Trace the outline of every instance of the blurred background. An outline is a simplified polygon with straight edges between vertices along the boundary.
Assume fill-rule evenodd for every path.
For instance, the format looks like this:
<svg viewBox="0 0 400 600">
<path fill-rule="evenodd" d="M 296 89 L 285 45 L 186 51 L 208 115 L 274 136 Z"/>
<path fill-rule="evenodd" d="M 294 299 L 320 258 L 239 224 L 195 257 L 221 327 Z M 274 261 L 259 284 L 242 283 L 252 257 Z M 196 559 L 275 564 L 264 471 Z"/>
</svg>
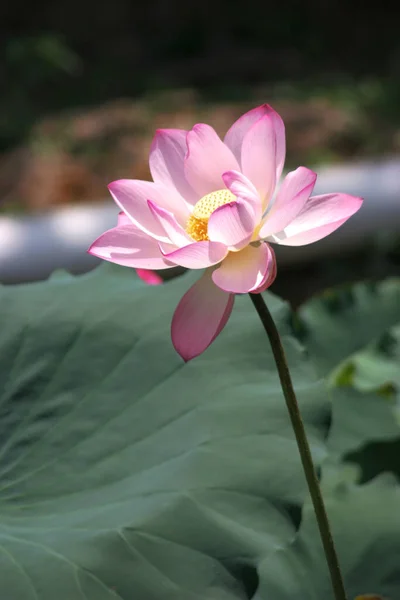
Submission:
<svg viewBox="0 0 400 600">
<path fill-rule="evenodd" d="M 164 0 L 98 2 L 71 0 L 8 0 L 0 6 L 1 81 L 0 108 L 0 280 L 7 283 L 44 278 L 55 268 L 65 267 L 78 273 L 96 265 L 96 260 L 84 253 L 93 238 L 113 224 L 116 212 L 105 188 L 108 182 L 119 177 L 149 179 L 148 152 L 154 130 L 159 127 L 190 128 L 196 121 L 211 123 L 222 136 L 239 114 L 265 101 L 271 104 L 285 119 L 287 134 L 287 167 L 317 166 L 321 175 L 317 192 L 340 191 L 365 196 L 365 208 L 344 230 L 316 248 L 292 249 L 281 257 L 288 276 L 275 283 L 276 290 L 296 303 L 320 287 L 345 280 L 381 276 L 400 272 L 400 42 L 397 11 L 394 6 L 324 0 L 273 2 L 225 0 L 202 1 Z"/>
</svg>

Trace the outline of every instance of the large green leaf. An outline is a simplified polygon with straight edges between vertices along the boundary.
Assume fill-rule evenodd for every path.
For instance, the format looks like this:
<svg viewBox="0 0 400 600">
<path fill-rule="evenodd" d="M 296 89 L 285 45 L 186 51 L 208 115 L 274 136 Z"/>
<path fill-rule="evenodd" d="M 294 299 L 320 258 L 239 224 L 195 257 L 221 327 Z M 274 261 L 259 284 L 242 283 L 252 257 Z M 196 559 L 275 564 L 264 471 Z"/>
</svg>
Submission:
<svg viewBox="0 0 400 600">
<path fill-rule="evenodd" d="M 331 395 L 333 403 L 332 422 L 327 443 L 330 457 L 340 460 L 350 453 L 361 450 L 366 444 L 374 442 L 382 442 L 393 441 L 400 437 L 400 428 L 397 418 L 397 403 L 395 399 L 382 397 L 374 393 L 362 393 L 350 387 L 342 387 L 332 390 Z"/>
<path fill-rule="evenodd" d="M 391 477 L 383 476 L 366 485 L 359 486 L 341 481 L 324 495 L 328 496 L 327 506 L 345 583 L 348 600 L 352 600 L 357 596 L 365 594 L 378 595 L 386 600 L 397 600 L 400 596 L 400 488 Z M 266 558 L 260 567 L 260 585 L 255 600 L 292 600 L 296 599 L 319 600 L 334 600 L 326 563 L 312 509 L 308 504 L 304 510 L 304 517 L 299 535 L 294 543 Z"/>
<path fill-rule="evenodd" d="M 1 375 L 0 416 L 0 597 L 9 600 L 173 600 L 214 600 L 242 599 L 251 594 L 252 578 L 248 576 L 252 565 L 293 537 L 295 508 L 304 498 L 305 484 L 269 346 L 248 298 L 238 298 L 232 319 L 211 348 L 197 359 L 185 365 L 171 346 L 169 328 L 173 308 L 194 278 L 190 275 L 156 288 L 144 287 L 128 270 L 103 268 L 81 278 L 57 277 L 46 283 L 1 288 L 0 293 L 2 328 L 0 336 Z M 312 369 L 297 341 L 286 334 L 284 340 L 316 461 L 321 461 L 325 452 L 324 438 L 329 411 L 324 385 L 315 381 Z M 265 296 L 283 333 L 288 319 L 288 307 L 272 295 Z"/>
<path fill-rule="evenodd" d="M 396 325 L 388 330 L 379 338 L 354 355 L 345 367 L 351 371 L 351 385 L 360 390 L 366 391 L 370 391 L 382 389 L 397 391 L 400 387 L 400 325 Z"/>
<path fill-rule="evenodd" d="M 386 330 L 400 322 L 400 279 L 389 279 L 381 283 L 363 283 L 330 290 L 306 303 L 299 311 L 300 328 L 302 340 L 306 345 L 319 373 L 325 376 L 329 375 L 352 356 L 371 342 L 380 337 Z"/>
</svg>

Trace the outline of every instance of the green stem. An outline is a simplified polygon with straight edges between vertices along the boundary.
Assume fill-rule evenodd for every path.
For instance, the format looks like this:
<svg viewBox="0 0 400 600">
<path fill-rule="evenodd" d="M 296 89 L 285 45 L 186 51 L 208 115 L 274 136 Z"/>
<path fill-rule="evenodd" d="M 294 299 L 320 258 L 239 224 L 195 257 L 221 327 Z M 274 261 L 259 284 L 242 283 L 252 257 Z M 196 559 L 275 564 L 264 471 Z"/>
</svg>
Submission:
<svg viewBox="0 0 400 600">
<path fill-rule="evenodd" d="M 263 299 L 261 294 L 249 294 L 252 301 L 270 341 L 281 384 L 297 443 L 303 468 L 311 497 L 330 574 L 335 600 L 346 600 L 346 595 L 337 555 L 317 475 L 313 463 L 310 449 L 296 396 L 294 390 L 285 354 L 278 331 L 270 313 Z"/>
</svg>

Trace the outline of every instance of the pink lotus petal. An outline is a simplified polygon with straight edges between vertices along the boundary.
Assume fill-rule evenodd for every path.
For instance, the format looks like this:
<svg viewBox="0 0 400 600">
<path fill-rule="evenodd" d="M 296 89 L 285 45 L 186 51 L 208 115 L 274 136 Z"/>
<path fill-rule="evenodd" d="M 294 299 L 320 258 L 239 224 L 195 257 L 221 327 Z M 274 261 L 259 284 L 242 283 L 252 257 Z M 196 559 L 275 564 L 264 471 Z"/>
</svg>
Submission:
<svg viewBox="0 0 400 600">
<path fill-rule="evenodd" d="M 239 166 L 235 158 L 229 149 L 221 140 L 212 127 L 204 124 L 199 124 L 194 126 L 192 130 L 188 132 L 187 139 L 188 152 L 185 161 L 185 174 L 188 181 L 198 194 L 199 198 L 212 192 L 224 188 L 222 176 L 223 173 L 230 170 L 239 170 Z"/>
<path fill-rule="evenodd" d="M 279 190 L 275 201 L 260 230 L 259 235 L 260 238 L 265 238 L 275 232 L 283 230 L 300 212 L 309 198 L 314 186 L 317 177 L 316 173 L 305 167 L 300 167 L 286 175 Z"/>
<path fill-rule="evenodd" d="M 154 285 L 158 285 L 163 284 L 163 279 L 155 272 L 150 270 L 144 269 L 136 269 L 136 272 L 139 278 L 149 285 L 153 286 Z"/>
<path fill-rule="evenodd" d="M 253 184 L 257 190 L 263 202 L 263 206 L 266 206 L 274 190 L 276 181 L 276 137 L 273 122 L 269 115 L 265 115 L 252 126 L 247 132 L 244 138 L 242 146 L 242 169 L 243 173 Z"/>
<path fill-rule="evenodd" d="M 254 217 L 254 213 L 251 206 L 240 200 L 238 200 L 222 206 L 215 210 L 211 215 L 208 222 L 208 235 L 211 241 L 220 242 L 229 248 L 240 249 L 250 241 L 256 224 Z"/>
<path fill-rule="evenodd" d="M 254 218 L 257 223 L 260 221 L 262 214 L 262 202 L 258 193 L 252 182 L 241 173 L 237 171 L 229 171 L 223 174 L 223 179 L 226 186 L 238 199 L 242 200 L 251 205 L 254 212 Z"/>
<path fill-rule="evenodd" d="M 251 293 L 257 294 L 262 292 L 269 288 L 272 284 L 276 278 L 277 274 L 277 264 L 275 254 L 272 247 L 268 244 L 267 244 L 271 257 L 271 264 L 270 268 L 266 271 L 264 279 L 258 288 L 254 289 Z"/>
<path fill-rule="evenodd" d="M 173 316 L 171 330 L 172 341 L 175 349 L 185 361 L 189 361 L 202 353 L 215 340 L 226 324 L 232 311 L 234 300 L 234 295 L 225 293 L 213 284 L 209 271 L 206 271 L 199 281 L 193 285 L 180 301 Z"/>
<path fill-rule="evenodd" d="M 137 227 L 155 239 L 168 242 L 165 232 L 150 210 L 147 201 L 151 200 L 163 208 L 172 212 L 177 220 L 182 224 L 186 223 L 189 214 L 189 210 L 181 197 L 172 190 L 162 185 L 151 182 L 135 180 L 120 180 L 110 183 L 108 188 L 116 203 Z"/>
<path fill-rule="evenodd" d="M 111 262 L 128 267 L 150 269 L 165 269 L 174 266 L 165 259 L 161 253 L 157 242 L 143 232 L 139 230 L 133 225 L 124 225 L 113 228 L 107 231 L 95 240 L 88 250 L 90 254 Z"/>
<path fill-rule="evenodd" d="M 251 127 L 265 115 L 268 114 L 267 105 L 261 105 L 245 113 L 236 121 L 233 124 L 225 135 L 224 142 L 231 150 L 241 166 L 241 159 L 243 139 Z"/>
<path fill-rule="evenodd" d="M 131 225 L 133 224 L 130 218 L 122 211 L 118 213 L 118 219 L 117 224 L 118 226 L 125 225 Z"/>
<path fill-rule="evenodd" d="M 228 252 L 226 246 L 222 243 L 210 241 L 201 241 L 192 243 L 172 251 L 164 244 L 160 244 L 161 251 L 166 260 L 183 267 L 191 269 L 203 269 L 218 263 L 225 258 Z"/>
<path fill-rule="evenodd" d="M 225 137 L 224 142 L 232 151 L 241 166 L 242 146 L 244 137 L 252 126 L 265 115 L 268 115 L 272 120 L 276 138 L 276 181 L 279 180 L 285 161 L 286 144 L 285 139 L 285 129 L 283 121 L 279 115 L 268 104 L 264 104 L 249 111 L 240 117 L 231 127 L 228 131 Z"/>
<path fill-rule="evenodd" d="M 337 193 L 310 197 L 302 210 L 296 218 L 281 232 L 271 237 L 270 240 L 283 245 L 297 246 L 312 243 L 325 237 L 337 229 L 351 216 L 358 211 L 364 199 L 345 194 Z"/>
<path fill-rule="evenodd" d="M 148 204 L 150 209 L 153 214 L 162 227 L 170 242 L 174 245 L 180 247 L 188 244 L 192 242 L 192 239 L 179 224 L 172 213 L 160 207 L 149 199 Z"/>
<path fill-rule="evenodd" d="M 166 187 L 175 188 L 178 192 L 189 204 L 194 205 L 199 198 L 198 194 L 195 192 L 186 179 L 184 171 L 184 160 L 187 153 L 187 131 L 176 129 L 159 129 L 154 136 L 150 150 L 149 164 L 152 177 L 155 182 L 165 185 Z"/>
<path fill-rule="evenodd" d="M 278 182 L 281 176 L 285 161 L 286 155 L 286 143 L 285 128 L 284 123 L 282 119 L 278 113 L 268 105 L 266 105 L 268 108 L 268 114 L 272 120 L 275 132 L 276 140 L 276 182 Z"/>
<path fill-rule="evenodd" d="M 262 243 L 257 246 L 253 246 L 249 245 L 239 252 L 231 252 L 217 269 L 213 271 L 212 276 L 214 283 L 224 291 L 232 293 L 244 293 L 253 292 L 263 286 L 276 268 L 274 254 L 267 243 Z"/>
</svg>

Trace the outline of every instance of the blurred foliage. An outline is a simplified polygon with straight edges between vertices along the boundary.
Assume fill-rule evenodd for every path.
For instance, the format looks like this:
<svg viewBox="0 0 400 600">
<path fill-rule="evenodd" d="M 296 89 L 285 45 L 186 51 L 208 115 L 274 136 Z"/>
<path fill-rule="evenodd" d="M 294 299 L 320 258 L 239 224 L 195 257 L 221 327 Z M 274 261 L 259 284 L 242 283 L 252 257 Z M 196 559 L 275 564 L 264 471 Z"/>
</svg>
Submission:
<svg viewBox="0 0 400 600">
<path fill-rule="evenodd" d="M 52 94 L 52 88 L 58 86 L 78 73 L 81 66 L 81 62 L 77 55 L 67 45 L 62 36 L 53 34 L 41 34 L 43 35 L 14 37 L 6 41 L 4 52 L 5 62 L 2 76 L 7 80 L 6 92 L 0 100 L 1 113 L 0 120 L 0 150 L 5 148 L 17 138 L 25 133 L 27 129 L 48 104 L 47 97 Z"/>
<path fill-rule="evenodd" d="M 376 6 L 330 0 L 323 3 L 313 0 L 301 5 L 291 0 L 282 4 L 250 0 L 244 9 L 242 1 L 214 0 L 211 14 L 203 2 L 153 0 L 143 3 L 118 0 L 101 4 L 76 0 L 41 0 L 30 5 L 24 0 L 15 0 L 0 7 L 0 50 L 4 59 L 0 69 L 0 76 L 4 83 L 0 103 L 0 150 L 25 136 L 32 121 L 44 114 L 66 108 L 102 103 L 112 98 L 141 95 L 150 91 L 191 87 L 202 89 L 206 98 L 245 99 L 253 86 L 265 82 L 295 82 L 285 90 L 290 94 L 299 87 L 308 96 L 322 89 L 353 106 L 364 105 L 369 109 L 398 119 L 400 55 L 396 8 L 387 6 L 377 10 Z"/>
<path fill-rule="evenodd" d="M 391 472 L 400 478 L 400 463 L 398 459 L 400 446 L 400 279 L 396 277 L 379 282 L 368 282 L 332 288 L 304 303 L 294 321 L 293 330 L 305 345 L 318 373 L 325 378 L 333 393 L 332 400 L 340 417 L 337 422 L 333 421 L 330 433 L 330 451 L 336 454 L 339 450 L 344 460 L 359 466 L 359 481 L 366 482 L 383 472 Z M 351 415 L 358 415 L 356 420 Z"/>
</svg>

